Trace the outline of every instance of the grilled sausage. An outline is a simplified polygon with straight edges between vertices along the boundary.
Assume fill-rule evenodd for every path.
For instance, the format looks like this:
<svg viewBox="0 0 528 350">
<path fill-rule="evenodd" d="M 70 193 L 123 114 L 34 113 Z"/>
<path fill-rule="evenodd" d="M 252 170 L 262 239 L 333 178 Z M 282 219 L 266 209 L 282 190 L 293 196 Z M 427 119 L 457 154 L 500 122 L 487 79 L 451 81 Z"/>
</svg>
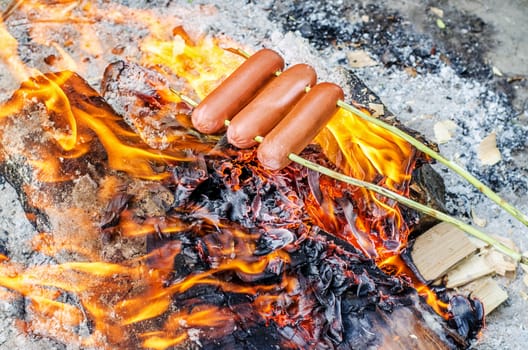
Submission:
<svg viewBox="0 0 528 350">
<path fill-rule="evenodd" d="M 192 113 L 192 123 L 197 130 L 203 133 L 209 134 L 219 132 L 224 126 L 224 121 L 229 120 L 245 106 L 257 92 L 264 85 L 273 77 L 274 73 L 280 70 L 284 67 L 284 61 L 282 57 L 274 51 L 267 49 L 262 49 L 250 57 L 205 98 Z"/>
<path fill-rule="evenodd" d="M 312 67 L 305 64 L 297 64 L 286 70 L 280 75 L 269 82 L 248 105 L 245 106 L 232 120 L 227 132 L 227 137 L 229 142 L 239 148 L 248 148 L 257 144 L 253 139 L 257 136 L 265 136 L 287 113 L 300 99 L 305 93 L 305 87 L 314 85 L 317 78 L 315 70 Z"/>
<path fill-rule="evenodd" d="M 293 108 L 264 139 L 257 152 L 258 159 L 264 167 L 273 170 L 280 170 L 290 163 L 288 156 L 291 153 L 299 153 L 306 147 L 327 123 L 337 110 L 337 101 L 344 98 L 343 90 L 336 84 L 324 82 L 314 86 Z"/>
</svg>

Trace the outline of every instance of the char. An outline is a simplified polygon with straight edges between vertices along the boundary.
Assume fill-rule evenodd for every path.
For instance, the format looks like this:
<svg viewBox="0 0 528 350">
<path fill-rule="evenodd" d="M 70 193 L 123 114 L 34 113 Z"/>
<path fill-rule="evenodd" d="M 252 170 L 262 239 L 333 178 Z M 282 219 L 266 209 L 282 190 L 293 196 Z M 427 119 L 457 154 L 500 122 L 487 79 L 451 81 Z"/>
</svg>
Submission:
<svg viewBox="0 0 528 350">
<path fill-rule="evenodd" d="M 450 300 L 449 309 L 453 317 L 450 318 L 448 322 L 462 337 L 471 338 L 475 337 L 483 326 L 483 320 L 484 312 L 482 303 L 478 300 L 469 299 L 459 295 L 457 295 Z"/>
<path fill-rule="evenodd" d="M 366 257 L 349 243 L 306 223 L 308 218 L 302 209 L 304 197 L 293 200 L 283 193 L 290 193 L 292 186 L 300 193 L 310 193 L 319 182 L 294 166 L 285 169 L 287 176 L 283 173 L 272 177 L 264 177 L 257 166 L 252 166 L 252 151 L 235 151 L 229 148 L 223 150 L 223 156 L 219 159 L 214 156 L 204 158 L 209 177 L 197 186 L 184 206 L 176 209 L 182 213 L 197 207 L 204 209 L 219 219 L 218 226 L 237 226 L 248 234 L 256 234 L 254 257 L 266 256 L 276 251 L 288 251 L 289 261 L 273 260 L 266 269 L 257 275 L 234 272 L 215 273 L 216 278 L 242 285 L 269 285 L 291 277 L 298 280 L 299 290 L 282 292 L 290 302 L 274 304 L 272 314 L 285 314 L 290 322 L 275 329 L 282 337 L 282 345 L 289 344 L 295 348 L 311 347 L 316 343 L 318 348 L 340 349 L 378 346 L 385 341 L 376 335 L 381 324 L 389 329 L 394 321 L 391 315 L 396 309 L 409 308 L 418 314 L 429 313 L 428 308 L 421 306 L 416 292 L 407 279 L 388 275 L 379 269 L 372 260 Z M 180 302 L 187 300 L 212 300 L 219 305 L 229 305 L 229 309 L 254 308 L 248 295 L 235 294 L 230 296 L 216 288 L 203 295 L 204 287 L 197 286 L 177 297 Z M 477 307 L 462 309 L 457 307 L 452 310 L 460 316 L 461 324 L 452 324 L 455 330 L 462 332 L 463 336 L 454 336 L 456 343 L 446 337 L 442 340 L 450 347 L 459 346 L 476 334 L 465 332 L 464 320 L 482 319 Z M 220 242 L 226 233 L 211 226 L 200 229 L 198 224 L 194 234 L 200 234 L 204 242 Z M 215 344 L 231 344 L 235 348 L 245 348 L 229 336 L 225 339 L 215 340 Z M 256 325 L 261 321 L 254 309 L 250 324 Z M 411 325 L 423 331 L 424 325 L 416 322 Z M 290 223 L 287 229 L 283 225 L 285 220 Z M 454 332 L 445 328 L 447 334 Z M 266 327 L 273 323 L 269 319 Z"/>
<path fill-rule="evenodd" d="M 175 183 L 173 207 L 178 207 L 184 204 L 197 187 L 208 178 L 207 168 L 203 157 L 199 155 L 194 155 L 188 157 L 195 160 L 183 163 L 179 166 L 173 168 L 173 180 Z"/>
<path fill-rule="evenodd" d="M 167 234 L 160 228 L 147 237 L 146 252 L 157 251 L 162 258 L 177 251 L 170 267 L 173 273 L 164 285 L 169 288 L 186 279 L 206 273 L 211 284 L 198 283 L 173 295 L 170 310 L 199 310 L 214 305 L 226 312 L 232 321 L 218 327 L 221 334 L 200 334 L 199 341 L 205 348 L 266 349 L 277 347 L 288 349 L 313 348 L 327 349 L 412 347 L 401 335 L 416 334 L 422 348 L 445 349 L 465 345 L 475 334 L 472 324 L 478 329 L 482 314 L 480 305 L 461 297 L 455 300 L 451 310 L 454 320 L 451 324 L 460 335 L 448 338 L 452 331 L 443 320 L 422 303 L 416 291 L 404 277 L 390 276 L 378 268 L 374 262 L 350 243 L 336 236 L 338 231 L 325 231 L 308 212 L 313 197 L 311 188 L 319 187 L 321 196 L 327 195 L 324 185 L 348 198 L 353 189 L 321 177 L 308 179 L 310 171 L 294 164 L 277 173 L 266 172 L 257 164 L 255 150 L 239 151 L 221 142 L 193 164 L 173 164 L 171 172 L 174 176 L 161 186 L 173 193 L 177 199 L 169 206 L 164 205 L 151 213 L 144 211 L 140 219 L 146 222 L 161 214 L 161 219 L 175 219 L 187 225 L 185 230 Z M 111 198 L 103 224 L 117 224 L 139 199 L 119 196 Z M 246 263 L 267 261 L 267 266 L 260 272 L 250 273 L 232 268 L 215 271 L 218 262 L 229 261 L 240 257 Z M 330 165 L 318 147 L 309 147 L 302 155 L 321 164 Z M 94 147 L 82 161 L 91 160 L 103 168 L 105 157 L 95 157 L 104 153 L 94 140 Z M 51 201 L 38 208 L 50 215 L 62 214 L 59 203 Z M 42 187 L 51 199 L 63 198 L 65 188 Z M 81 105 L 85 89 L 68 91 L 70 100 Z M 150 191 L 151 183 L 136 187 L 144 189 L 144 196 L 158 196 L 161 191 Z M 237 292 L 219 287 L 220 282 L 241 288 Z M 342 210 L 334 214 L 338 221 L 347 222 Z M 85 164 L 80 175 L 90 174 L 92 167 Z M 435 320 L 435 327 L 430 328 L 423 318 Z M 80 77 L 74 76 L 75 82 L 87 86 Z M 262 308 L 257 302 L 272 299 Z M 100 217 L 90 212 L 86 220 Z M 99 180 L 102 174 L 97 172 L 92 177 Z M 100 103 L 100 99 L 94 98 L 88 103 Z M 157 261 L 146 261 L 154 268 Z M 353 202 L 355 211 L 361 205 Z M 397 326 L 405 320 L 405 327 Z"/>
</svg>

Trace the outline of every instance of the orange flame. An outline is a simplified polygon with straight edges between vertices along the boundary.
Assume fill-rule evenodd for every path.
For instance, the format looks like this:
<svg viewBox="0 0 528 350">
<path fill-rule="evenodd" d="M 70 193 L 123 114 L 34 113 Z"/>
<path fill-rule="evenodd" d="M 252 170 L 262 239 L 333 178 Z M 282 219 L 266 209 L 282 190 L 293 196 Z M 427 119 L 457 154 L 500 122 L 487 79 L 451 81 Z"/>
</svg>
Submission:
<svg viewBox="0 0 528 350">
<path fill-rule="evenodd" d="M 81 242 L 86 237 L 72 237 L 67 243 L 50 233 L 42 233 L 33 238 L 34 249 L 53 257 L 64 251 L 76 254 L 86 261 L 22 268 L 0 253 L 0 285 L 29 298 L 35 318 L 25 326 L 34 333 L 48 335 L 63 341 L 85 347 L 112 348 L 107 344 L 134 344 L 134 329 L 144 348 L 165 349 L 188 340 L 194 328 L 211 333 L 211 328 L 232 329 L 232 311 L 216 306 L 199 305 L 193 309 L 171 310 L 171 300 L 196 285 L 215 286 L 226 292 L 246 293 L 255 296 L 253 303 L 264 320 L 273 320 L 282 326 L 300 322 L 309 316 L 299 311 L 298 319 L 272 313 L 275 303 L 289 303 L 284 295 L 299 288 L 296 278 L 283 276 L 276 285 L 243 284 L 222 280 L 219 275 L 227 273 L 250 282 L 276 261 L 289 262 L 290 256 L 282 249 L 260 257 L 255 257 L 255 235 L 213 223 L 221 233 L 208 246 L 211 270 L 197 271 L 169 284 L 174 258 L 181 250 L 179 243 L 167 244 L 141 257 L 118 263 L 102 262 L 99 252 L 83 248 Z M 194 97 L 203 98 L 241 63 L 242 58 L 221 48 L 238 45 L 226 39 L 221 40 L 207 37 L 193 39 L 179 26 L 155 11 L 135 9 L 114 5 L 108 9 L 89 2 L 57 1 L 51 4 L 34 0 L 24 2 L 20 10 L 30 23 L 32 40 L 47 48 L 53 48 L 59 57 L 51 68 L 73 70 L 78 73 L 102 72 L 111 59 L 126 58 L 163 73 L 171 84 L 179 84 L 185 92 Z M 81 159 L 101 143 L 108 167 L 115 172 L 124 172 L 134 178 L 154 181 L 166 179 L 172 175 L 163 166 L 189 159 L 184 151 L 176 147 L 179 140 L 170 138 L 169 143 L 176 146 L 161 150 L 146 145 L 143 139 L 125 125 L 121 117 L 99 101 L 99 94 L 87 85 L 76 83 L 80 79 L 72 72 L 45 74 L 24 64 L 17 54 L 18 44 L 0 19 L 1 59 L 15 79 L 24 83 L 0 111 L 0 123 L 16 123 L 9 118 L 23 110 L 28 100 L 40 101 L 43 107 L 38 120 L 45 128 L 50 147 L 22 151 L 39 181 L 45 183 L 71 181 L 77 177 L 65 164 L 70 160 Z M 313 222 L 325 230 L 348 241 L 379 262 L 380 266 L 397 274 L 412 275 L 396 257 L 407 242 L 408 230 L 397 204 L 364 190 L 346 186 L 322 176 L 318 181 L 323 192 L 320 199 L 311 194 L 304 201 Z M 399 138 L 340 109 L 316 140 L 330 161 L 348 175 L 383 186 L 406 195 L 415 156 L 413 149 Z M 120 212 L 119 233 L 126 238 L 142 238 L 158 234 L 175 235 L 184 233 L 188 228 L 185 222 L 174 218 L 149 217 L 140 222 L 134 218 L 132 210 Z M 103 36 L 90 26 L 99 21 L 106 21 L 117 27 L 132 26 L 147 33 L 137 44 L 139 49 L 109 47 Z M 414 280 L 417 290 L 443 315 L 445 307 L 426 286 Z M 92 335 L 80 338 L 73 332 L 87 317 L 93 322 L 95 331 Z M 71 30 L 71 38 L 59 40 L 52 33 L 66 24 Z M 179 98 L 166 89 L 157 91 L 165 101 L 180 102 Z M 74 293 L 79 300 L 78 306 L 59 301 L 68 293 Z M 163 315 L 163 323 L 160 329 L 149 329 L 149 321 Z M 60 326 L 52 333 L 45 323 L 49 317 L 59 321 Z M 346 195 L 365 207 L 354 208 L 340 200 Z M 139 134 L 150 126 L 144 120 L 134 124 Z M 73 86 L 83 99 L 69 97 L 69 89 Z M 301 200 L 294 194 L 289 194 L 292 204 Z M 342 219 L 335 215 L 336 210 L 343 212 Z M 385 242 L 396 242 L 391 247 Z"/>
<path fill-rule="evenodd" d="M 412 279 L 412 282 L 418 293 L 437 313 L 445 318 L 448 317 L 447 309 L 449 304 L 439 299 L 433 291 L 425 284 L 418 279 L 402 260 L 400 256 L 392 256 L 379 263 L 378 266 L 389 273 L 397 275 L 405 275 Z"/>
</svg>

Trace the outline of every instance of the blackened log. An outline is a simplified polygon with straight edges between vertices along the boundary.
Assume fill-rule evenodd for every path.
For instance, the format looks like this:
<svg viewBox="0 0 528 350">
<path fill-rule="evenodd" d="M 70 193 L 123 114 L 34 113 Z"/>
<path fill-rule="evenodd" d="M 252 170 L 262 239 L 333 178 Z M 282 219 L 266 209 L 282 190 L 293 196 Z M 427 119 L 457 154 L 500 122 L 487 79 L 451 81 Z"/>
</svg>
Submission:
<svg viewBox="0 0 528 350">
<path fill-rule="evenodd" d="M 195 185 L 187 186 L 184 197 L 185 201 L 177 201 L 175 211 L 194 206 L 203 208 L 220 218 L 227 218 L 247 228 L 254 230 L 265 229 L 257 242 L 255 255 L 263 255 L 286 246 L 294 240 L 292 232 L 281 227 L 268 227 L 270 222 L 276 215 L 280 216 L 280 225 L 285 225 L 289 228 L 296 227 L 298 236 L 305 234 L 306 227 L 301 223 L 306 219 L 292 214 L 299 202 L 287 203 L 280 212 L 274 211 L 276 204 L 284 201 L 284 195 L 280 194 L 281 181 L 270 181 L 264 184 L 255 181 L 255 167 L 252 161 L 251 151 L 238 153 L 223 142 L 218 145 L 224 157 L 230 157 L 234 160 L 232 164 L 222 159 L 215 163 L 213 156 L 208 159 L 209 174 L 205 180 L 203 174 L 204 166 L 202 161 L 199 168 L 191 166 L 199 180 L 190 182 Z M 150 116 L 155 115 L 164 109 L 164 102 L 159 98 L 160 94 L 155 91 L 167 91 L 167 83 L 160 75 L 130 63 L 117 62 L 107 68 L 101 89 L 114 107 L 123 112 L 129 122 L 142 118 L 146 113 Z M 411 196 L 416 200 L 438 209 L 443 209 L 443 183 L 441 178 L 425 163 L 413 173 L 413 181 L 411 185 Z M 370 102 L 381 103 L 375 94 L 354 76 L 350 75 L 351 83 L 357 103 L 366 105 Z M 427 228 L 437 222 L 412 211 L 404 210 L 404 214 L 410 225 L 418 232 Z M 308 179 L 309 189 L 305 192 L 311 192 L 319 205 L 323 200 L 319 184 L 319 174 L 312 172 L 305 172 L 303 176 Z M 414 131 L 404 128 L 388 110 L 383 118 L 391 124 L 403 129 L 435 149 L 437 147 Z M 175 167 L 175 178 L 181 178 L 185 182 L 192 172 L 186 167 Z M 130 89 L 130 76 L 142 76 L 144 80 L 138 89 Z M 148 110 L 138 108 L 154 98 L 158 98 L 158 105 Z M 159 247 L 164 237 L 149 238 L 153 247 Z M 299 181 L 293 181 L 286 184 L 299 191 L 303 191 Z M 462 344 L 466 341 L 451 331 L 451 336 L 457 339 L 456 343 Z M 248 163 L 244 166 L 236 167 L 241 158 Z M 473 328 L 479 330 L 480 324 L 475 320 Z M 299 174 L 289 176 L 298 179 Z M 242 184 L 249 187 L 240 188 Z M 315 151 L 311 149 L 308 154 Z M 317 160 L 321 162 L 320 156 Z"/>
</svg>

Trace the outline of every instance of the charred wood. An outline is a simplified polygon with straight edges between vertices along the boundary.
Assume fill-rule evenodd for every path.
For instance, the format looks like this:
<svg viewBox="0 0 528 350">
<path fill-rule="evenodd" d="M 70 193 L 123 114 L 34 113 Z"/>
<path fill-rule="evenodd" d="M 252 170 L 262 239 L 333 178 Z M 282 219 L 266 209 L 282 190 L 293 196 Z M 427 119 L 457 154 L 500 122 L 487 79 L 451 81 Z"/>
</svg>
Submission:
<svg viewBox="0 0 528 350">
<path fill-rule="evenodd" d="M 150 271 L 158 272 L 163 280 L 157 294 L 170 296 L 170 304 L 156 315 L 123 325 L 121 331 L 107 334 L 107 345 L 115 348 L 138 346 L 146 334 L 158 331 L 181 316 L 213 311 L 220 321 L 204 326 L 176 322 L 175 336 L 183 326 L 186 338 L 180 346 L 186 348 L 276 348 L 293 349 L 306 348 L 339 349 L 357 348 L 446 349 L 466 346 L 481 326 L 482 314 L 479 304 L 465 298 L 457 298 L 452 305 L 452 327 L 425 305 L 407 278 L 388 275 L 377 267 L 374 261 L 355 245 L 361 232 L 347 232 L 345 228 L 357 214 L 381 221 L 381 226 L 393 228 L 393 222 L 369 212 L 370 206 L 360 200 L 356 190 L 293 164 L 279 173 L 268 173 L 258 165 L 254 150 L 238 151 L 221 140 L 203 139 L 189 131 L 181 107 L 156 96 L 164 81 L 153 79 L 155 83 L 146 94 L 122 90 L 116 85 L 114 104 L 140 107 L 122 110 L 129 125 L 79 76 L 66 72 L 40 77 L 23 85 L 4 108 L 14 112 L 1 120 L 0 150 L 3 175 L 18 191 L 30 219 L 53 243 L 48 250 L 59 261 L 100 261 L 128 264 L 143 258 Z M 137 174 L 113 157 L 112 148 L 93 125 L 85 120 L 86 114 L 101 115 L 103 126 L 123 131 L 116 139 L 125 145 L 153 153 L 153 146 L 164 149 L 169 156 L 179 155 L 187 161 L 144 162 L 151 167 Z M 35 94 L 37 87 L 51 82 L 57 85 L 67 98 L 81 137 L 75 138 L 76 146 L 82 144 L 84 152 L 65 151 L 58 140 L 72 132 L 59 113 L 48 109 L 44 99 Z M 128 276 L 118 276 L 110 282 L 118 288 L 100 296 L 98 302 L 119 315 L 118 300 L 148 295 L 148 284 Z M 167 118 L 169 111 L 182 116 L 182 121 L 169 126 L 174 142 L 157 144 L 167 124 L 163 122 L 154 134 L 142 134 L 143 127 L 157 118 L 159 110 Z M 306 157 L 331 166 L 315 145 L 302 153 Z M 126 319 L 128 310 L 114 319 L 108 316 L 108 329 L 121 318 Z M 153 112 L 152 118 L 139 128 L 136 121 Z M 121 64 L 117 72 L 121 77 L 131 67 Z M 387 245 L 398 237 L 398 231 L 390 232 Z M 42 160 L 56 164 L 55 169 L 41 166 Z M 381 239 L 368 232 L 363 240 Z M 130 234 L 129 227 L 142 229 L 141 233 Z M 97 325 L 96 315 L 88 313 L 89 320 Z M 161 174 L 159 181 L 144 178 Z M 109 75 L 104 92 L 110 91 Z"/>
</svg>

